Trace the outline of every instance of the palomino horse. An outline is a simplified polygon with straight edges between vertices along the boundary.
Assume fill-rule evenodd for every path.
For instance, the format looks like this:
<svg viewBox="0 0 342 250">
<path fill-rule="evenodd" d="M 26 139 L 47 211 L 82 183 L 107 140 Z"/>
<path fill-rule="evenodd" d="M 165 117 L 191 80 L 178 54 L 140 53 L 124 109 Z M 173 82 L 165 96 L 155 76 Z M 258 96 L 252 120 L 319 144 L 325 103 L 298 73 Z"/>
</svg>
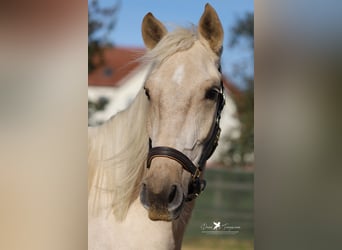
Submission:
<svg viewBox="0 0 342 250">
<path fill-rule="evenodd" d="M 219 121 L 224 102 L 220 68 L 223 38 L 223 29 L 215 10 L 207 3 L 197 28 L 188 29 L 180 28 L 168 33 L 164 25 L 149 12 L 142 21 L 142 36 L 148 51 L 142 59 L 151 66 L 143 88 L 129 107 L 99 127 L 89 128 L 88 145 L 89 185 L 89 249 L 107 250 L 112 249 L 144 249 L 149 250 L 180 249 L 184 232 L 194 206 L 194 200 L 205 187 L 202 172 L 207 160 L 215 149 L 220 132 Z"/>
</svg>

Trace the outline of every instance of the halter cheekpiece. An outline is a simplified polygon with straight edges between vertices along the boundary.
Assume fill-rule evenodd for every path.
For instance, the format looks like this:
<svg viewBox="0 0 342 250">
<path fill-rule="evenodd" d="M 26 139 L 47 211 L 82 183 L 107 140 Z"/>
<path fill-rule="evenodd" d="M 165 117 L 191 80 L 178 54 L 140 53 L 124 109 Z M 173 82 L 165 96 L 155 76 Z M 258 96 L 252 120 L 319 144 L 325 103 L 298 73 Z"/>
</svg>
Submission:
<svg viewBox="0 0 342 250">
<path fill-rule="evenodd" d="M 211 156 L 214 152 L 217 146 L 220 135 L 221 130 L 219 125 L 221 116 L 221 113 L 225 103 L 223 83 L 221 79 L 220 90 L 217 94 L 216 103 L 216 110 L 213 123 L 212 122 L 211 128 L 206 138 L 203 143 L 203 150 L 200 159 L 195 163 L 191 160 L 184 154 L 176 149 L 169 147 L 159 146 L 161 147 L 152 147 L 152 142 L 150 138 L 149 145 L 150 145 L 148 154 L 147 159 L 147 168 L 150 168 L 151 163 L 154 158 L 158 157 L 162 157 L 171 159 L 178 162 L 183 168 L 191 174 L 192 178 L 189 184 L 188 191 L 188 195 L 185 199 L 186 201 L 190 201 L 194 199 L 204 190 L 206 185 L 206 181 L 200 178 L 200 173 L 204 170 L 206 162 Z M 221 67 L 219 67 L 219 71 L 221 74 Z"/>
</svg>

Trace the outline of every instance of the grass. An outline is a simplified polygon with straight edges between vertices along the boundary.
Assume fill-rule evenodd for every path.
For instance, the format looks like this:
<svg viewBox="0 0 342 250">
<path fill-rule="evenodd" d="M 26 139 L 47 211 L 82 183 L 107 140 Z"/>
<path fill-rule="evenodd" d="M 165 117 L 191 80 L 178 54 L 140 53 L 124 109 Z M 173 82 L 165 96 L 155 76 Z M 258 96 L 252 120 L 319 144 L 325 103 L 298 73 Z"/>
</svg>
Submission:
<svg viewBox="0 0 342 250">
<path fill-rule="evenodd" d="M 193 239 L 191 240 L 189 239 L 183 242 L 182 250 L 253 250 L 254 248 L 253 239 L 244 239 L 222 238 L 217 238 L 201 237 L 203 238 Z"/>
<path fill-rule="evenodd" d="M 209 250 L 213 249 L 243 250 L 248 250 L 253 249 L 254 226 L 253 223 L 253 187 L 254 177 L 253 173 L 240 172 L 236 172 L 226 169 L 208 169 L 204 177 L 207 181 L 207 186 L 205 190 L 196 201 L 196 204 L 194 209 L 184 237 L 183 246 L 183 250 Z M 205 223 L 209 225 L 214 221 L 221 221 L 222 224 L 227 223 L 232 226 L 240 226 L 239 234 L 227 236 L 220 236 L 206 235 L 201 232 L 201 226 Z"/>
</svg>

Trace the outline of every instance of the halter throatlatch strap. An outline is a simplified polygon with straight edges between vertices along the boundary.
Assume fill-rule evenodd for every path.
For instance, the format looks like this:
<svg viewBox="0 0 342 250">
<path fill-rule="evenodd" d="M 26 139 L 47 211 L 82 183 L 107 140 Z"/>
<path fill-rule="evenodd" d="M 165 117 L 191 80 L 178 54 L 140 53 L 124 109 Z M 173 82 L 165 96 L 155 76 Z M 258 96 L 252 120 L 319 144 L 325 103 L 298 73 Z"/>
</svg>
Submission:
<svg viewBox="0 0 342 250">
<path fill-rule="evenodd" d="M 202 154 L 199 160 L 198 164 L 202 172 L 202 168 L 204 168 L 206 162 L 211 156 L 214 152 L 218 145 L 219 138 L 220 136 L 221 130 L 219 125 L 221 117 L 221 112 L 225 104 L 224 96 L 223 91 L 223 85 L 221 82 L 221 93 L 218 93 L 216 110 L 215 115 L 214 122 L 211 127 L 210 131 L 206 139 L 203 144 L 203 149 Z"/>
<path fill-rule="evenodd" d="M 223 91 L 223 84 L 221 81 L 221 90 L 217 94 L 216 110 L 215 114 L 214 121 L 206 138 L 203 143 L 203 150 L 199 160 L 196 164 L 191 161 L 186 155 L 179 151 L 173 148 L 161 146 L 162 147 L 152 147 L 152 143 L 150 138 L 150 147 L 147 159 L 147 168 L 150 168 L 151 163 L 154 158 L 158 157 L 162 157 L 171 159 L 178 162 L 183 168 L 191 174 L 192 178 L 189 184 L 188 195 L 185 200 L 190 201 L 197 197 L 204 189 L 206 185 L 206 181 L 200 178 L 200 175 L 204 168 L 207 160 L 211 157 L 217 146 L 220 135 L 221 130 L 219 124 L 221 116 L 221 112 L 225 104 L 224 96 Z"/>
</svg>

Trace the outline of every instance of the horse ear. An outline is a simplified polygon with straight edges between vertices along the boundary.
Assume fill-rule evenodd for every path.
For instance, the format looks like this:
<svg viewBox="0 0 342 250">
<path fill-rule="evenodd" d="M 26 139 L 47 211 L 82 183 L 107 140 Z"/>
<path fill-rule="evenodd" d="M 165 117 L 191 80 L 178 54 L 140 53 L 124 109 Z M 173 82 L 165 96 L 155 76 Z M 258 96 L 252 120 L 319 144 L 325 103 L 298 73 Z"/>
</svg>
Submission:
<svg viewBox="0 0 342 250">
<path fill-rule="evenodd" d="M 153 49 L 160 40 L 167 34 L 167 30 L 163 24 L 158 20 L 149 12 L 150 13 L 146 14 L 143 20 L 142 25 L 142 36 L 146 47 L 150 49 Z"/>
<path fill-rule="evenodd" d="M 222 25 L 215 10 L 214 9 L 211 5 L 207 3 L 205 7 L 204 13 L 203 13 L 199 22 L 198 29 L 199 34 L 208 41 L 209 44 L 211 48 L 216 54 L 220 55 L 222 51 L 223 37 L 224 32 L 223 31 Z"/>
</svg>

